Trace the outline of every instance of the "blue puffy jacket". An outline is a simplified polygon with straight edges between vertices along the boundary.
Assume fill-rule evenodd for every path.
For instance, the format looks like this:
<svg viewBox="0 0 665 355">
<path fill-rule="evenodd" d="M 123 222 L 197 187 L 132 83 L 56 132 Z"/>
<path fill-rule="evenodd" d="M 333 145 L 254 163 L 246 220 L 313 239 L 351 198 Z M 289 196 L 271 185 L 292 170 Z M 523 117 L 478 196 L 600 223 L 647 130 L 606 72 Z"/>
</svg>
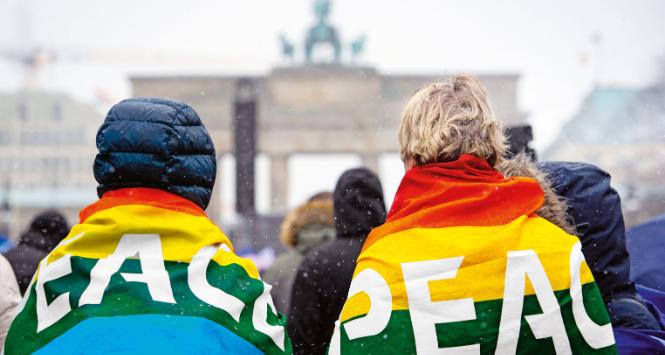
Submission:
<svg viewBox="0 0 665 355">
<path fill-rule="evenodd" d="M 598 167 L 584 163 L 558 162 L 544 162 L 537 166 L 546 173 L 555 192 L 566 199 L 567 212 L 575 226 L 582 245 L 582 251 L 590 268 L 607 306 L 614 326 L 619 327 L 660 330 L 660 326 L 637 293 L 634 283 L 630 280 L 630 260 L 626 245 L 625 228 L 619 195 L 610 185 L 611 176 Z"/>
<path fill-rule="evenodd" d="M 147 187 L 163 189 L 189 199 L 205 209 L 209 203 L 216 174 L 216 160 L 214 144 L 206 129 L 196 112 L 184 103 L 173 100 L 160 98 L 132 98 L 120 102 L 111 108 L 97 134 L 97 146 L 99 151 L 94 163 L 94 175 L 99 184 L 97 189 L 100 197 L 107 191 L 130 187 Z"/>
</svg>

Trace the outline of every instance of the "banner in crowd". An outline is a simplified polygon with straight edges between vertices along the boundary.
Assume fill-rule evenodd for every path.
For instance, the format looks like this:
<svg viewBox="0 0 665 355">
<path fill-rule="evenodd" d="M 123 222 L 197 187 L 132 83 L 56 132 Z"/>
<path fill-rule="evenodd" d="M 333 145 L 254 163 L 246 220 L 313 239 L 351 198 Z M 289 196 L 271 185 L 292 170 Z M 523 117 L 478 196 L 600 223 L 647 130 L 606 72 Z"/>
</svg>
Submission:
<svg viewBox="0 0 665 355">
<path fill-rule="evenodd" d="M 275 354 L 290 353 L 291 344 L 285 333 L 285 319 L 276 313 L 269 292 L 271 287 L 260 280 L 257 269 L 249 260 L 240 258 L 233 253 L 230 241 L 195 205 L 175 195 L 153 189 L 126 189 L 107 193 L 101 200 L 82 211 L 82 223 L 74 226 L 69 236 L 42 262 L 8 334 L 5 350 L 7 354 L 50 353 L 72 353 L 80 350 L 86 353 L 130 352 L 137 353 L 210 353 Z"/>
<path fill-rule="evenodd" d="M 610 320 L 597 286 L 582 254 L 580 240 L 532 213 L 543 201 L 542 193 L 535 180 L 526 178 L 505 179 L 497 173 L 480 169 L 466 176 L 457 169 L 442 169 L 426 166 L 409 170 L 400 186 L 386 224 L 372 231 L 359 257 L 350 290 L 331 343 L 329 354 L 397 353 L 402 354 L 484 353 L 501 354 L 530 353 L 616 353 Z"/>
</svg>

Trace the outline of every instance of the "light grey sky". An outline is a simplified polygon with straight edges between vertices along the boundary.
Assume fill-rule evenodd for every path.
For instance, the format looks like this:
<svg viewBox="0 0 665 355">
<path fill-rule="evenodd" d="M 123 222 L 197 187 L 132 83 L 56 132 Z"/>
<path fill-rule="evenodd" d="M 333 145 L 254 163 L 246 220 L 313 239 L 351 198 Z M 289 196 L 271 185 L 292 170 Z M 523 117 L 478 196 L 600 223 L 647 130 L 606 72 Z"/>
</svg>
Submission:
<svg viewBox="0 0 665 355">
<path fill-rule="evenodd" d="M 656 56 L 665 54 L 665 2 L 660 0 L 531 1 L 355 0 L 333 0 L 332 19 L 347 42 L 364 33 L 368 36 L 364 63 L 375 66 L 385 73 L 475 72 L 480 73 L 516 72 L 522 75 L 519 96 L 520 105 L 536 127 L 536 145 L 541 148 L 550 142 L 560 123 L 572 115 L 593 84 L 639 86 L 647 84 L 654 77 Z M 264 0 L 113 0 L 0 0 L 0 48 L 40 45 L 60 52 L 60 61 L 44 68 L 39 75 L 48 87 L 73 92 L 76 96 L 89 100 L 99 88 L 119 99 L 130 94 L 126 73 L 264 73 L 280 61 L 277 33 L 283 32 L 297 43 L 302 43 L 305 28 L 313 21 L 311 0 L 268 1 Z M 16 65 L 0 60 L 0 90 L 10 90 L 21 84 L 23 76 Z M 600 41 L 595 45 L 592 39 L 596 33 Z M 154 60 L 162 55 L 170 59 Z"/>
<path fill-rule="evenodd" d="M 657 72 L 657 57 L 665 54 L 665 0 L 569 0 L 547 1 L 523 0 L 504 1 L 480 0 L 455 1 L 445 0 L 333 0 L 332 21 L 339 29 L 346 44 L 361 34 L 367 34 L 366 52 L 362 60 L 364 64 L 376 66 L 382 73 L 447 73 L 454 72 L 493 73 L 512 72 L 521 74 L 519 89 L 519 105 L 534 126 L 537 148 L 543 148 L 552 141 L 562 123 L 573 115 L 594 84 L 639 87 L 650 84 Z M 265 73 L 281 62 L 277 37 L 281 31 L 300 46 L 304 38 L 304 31 L 313 21 L 311 0 L 270 1 L 266 0 L 231 1 L 227 0 L 0 0 L 0 49 L 42 46 L 59 52 L 59 60 L 38 72 L 43 87 L 66 91 L 83 100 L 92 102 L 101 90 L 117 101 L 131 94 L 126 74 L 165 73 Z M 10 91 L 22 86 L 24 75 L 20 66 L 0 58 L 0 91 Z"/>
</svg>

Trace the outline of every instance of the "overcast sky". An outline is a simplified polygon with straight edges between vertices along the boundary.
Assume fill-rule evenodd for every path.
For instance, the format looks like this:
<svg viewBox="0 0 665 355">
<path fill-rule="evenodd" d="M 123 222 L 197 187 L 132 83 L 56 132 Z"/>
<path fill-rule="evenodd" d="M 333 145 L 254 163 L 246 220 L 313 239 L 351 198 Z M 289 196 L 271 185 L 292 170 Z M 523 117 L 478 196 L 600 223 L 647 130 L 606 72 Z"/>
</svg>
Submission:
<svg viewBox="0 0 665 355">
<path fill-rule="evenodd" d="M 657 0 L 569 0 L 547 1 L 519 0 L 508 1 L 384 0 L 333 0 L 332 19 L 346 44 L 363 33 L 367 35 L 366 52 L 361 62 L 377 67 L 382 73 L 448 73 L 452 72 L 497 73 L 520 73 L 519 105 L 535 127 L 536 147 L 541 148 L 551 142 L 561 124 L 573 115 L 594 84 L 639 87 L 650 84 L 657 72 L 657 57 L 665 55 L 665 1 Z M 300 47 L 306 28 L 314 21 L 311 0 L 270 1 L 266 0 L 192 0 L 184 1 L 156 0 L 0 0 L 0 49 L 26 49 L 39 45 L 57 52 L 60 60 L 41 69 L 39 78 L 44 87 L 65 91 L 85 101 L 93 101 L 97 92 L 103 92 L 116 101 L 131 94 L 127 73 L 219 73 L 248 74 L 265 73 L 281 62 L 277 34 L 283 32 Z M 0 91 L 12 91 L 24 84 L 24 73 L 19 65 L 0 58 Z"/>
<path fill-rule="evenodd" d="M 537 128 L 537 145 L 542 147 L 552 139 L 551 128 L 572 115 L 594 82 L 607 85 L 640 86 L 649 83 L 656 71 L 656 56 L 665 54 L 665 0 L 532 1 L 352 0 L 333 0 L 332 22 L 338 26 L 344 41 L 348 42 L 362 34 L 368 35 L 364 63 L 375 66 L 385 73 L 424 72 L 515 72 L 521 74 L 519 102 Z M 207 73 L 264 73 L 280 62 L 277 34 L 283 32 L 298 45 L 303 41 L 305 29 L 313 22 L 312 0 L 290 0 L 286 1 L 246 0 L 241 1 L 203 0 L 174 1 L 164 0 L 0 0 L 0 48 L 22 48 L 39 45 L 59 51 L 60 61 L 42 70 L 41 77 L 51 87 L 73 92 L 79 97 L 90 99 L 95 90 L 102 89 L 119 99 L 130 94 L 126 73 Z M 0 89 L 11 90 L 22 83 L 19 67 L 5 62 L 0 64 Z M 156 61 L 160 54 L 171 58 Z"/>
</svg>

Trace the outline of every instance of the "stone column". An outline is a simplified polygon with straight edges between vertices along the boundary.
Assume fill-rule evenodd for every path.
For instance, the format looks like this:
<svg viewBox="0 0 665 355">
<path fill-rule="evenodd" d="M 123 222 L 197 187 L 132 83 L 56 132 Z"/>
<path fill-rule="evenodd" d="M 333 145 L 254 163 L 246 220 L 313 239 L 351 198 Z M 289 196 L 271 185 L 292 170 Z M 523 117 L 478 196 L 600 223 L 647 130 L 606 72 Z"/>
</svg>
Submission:
<svg viewBox="0 0 665 355">
<path fill-rule="evenodd" d="M 378 175 L 379 173 L 379 156 L 378 154 L 370 153 L 366 153 L 368 154 L 363 154 L 361 157 L 363 166 L 369 169 Z"/>
<path fill-rule="evenodd" d="M 284 212 L 287 210 L 288 188 L 289 175 L 288 172 L 288 155 L 271 155 L 270 170 L 270 182 L 271 204 L 271 208 L 272 212 Z"/>
<path fill-rule="evenodd" d="M 222 207 L 221 192 L 223 188 L 223 174 L 226 173 L 222 168 L 223 155 L 219 155 L 216 157 L 217 171 L 216 178 L 212 192 L 211 199 L 206 211 L 211 220 L 219 225 L 221 223 Z"/>
</svg>

